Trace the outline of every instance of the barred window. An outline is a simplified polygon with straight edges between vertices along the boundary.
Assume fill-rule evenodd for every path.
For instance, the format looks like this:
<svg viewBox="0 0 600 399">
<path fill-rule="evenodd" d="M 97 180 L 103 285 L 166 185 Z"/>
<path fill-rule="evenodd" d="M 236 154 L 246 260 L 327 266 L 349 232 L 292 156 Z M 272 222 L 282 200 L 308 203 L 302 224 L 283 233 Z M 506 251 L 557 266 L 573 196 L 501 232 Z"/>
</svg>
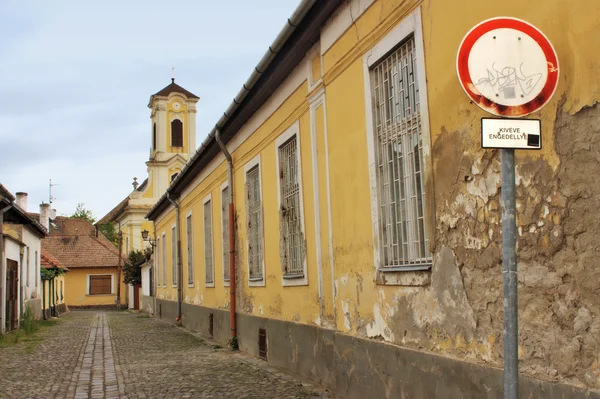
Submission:
<svg viewBox="0 0 600 399">
<path fill-rule="evenodd" d="M 166 287 L 167 283 L 166 268 L 166 236 L 164 233 L 162 239 L 162 244 L 163 244 L 161 253 L 162 255 L 162 269 L 163 275 L 162 279 L 163 287 Z"/>
<path fill-rule="evenodd" d="M 161 260 L 162 249 L 161 246 L 161 239 L 157 238 L 156 252 L 155 257 L 156 270 L 157 286 L 161 287 L 160 286 L 161 282 L 160 279 L 161 275 L 160 270 L 161 264 L 160 266 Z"/>
<path fill-rule="evenodd" d="M 30 248 L 28 247 L 26 247 L 26 286 L 29 287 L 30 285 Z"/>
<path fill-rule="evenodd" d="M 229 197 L 229 187 L 225 187 L 221 193 L 221 203 L 222 225 L 222 232 L 223 264 L 223 274 L 225 282 L 230 280 L 230 273 L 229 250 L 229 219 L 228 215 Z"/>
<path fill-rule="evenodd" d="M 422 121 L 419 106 L 419 89 L 416 76 L 416 57 L 414 37 L 411 37 L 371 70 L 374 110 L 374 121 L 379 224 L 380 260 L 383 267 L 400 268 L 431 265 L 432 260 L 429 252 L 424 220 L 425 194 L 423 187 Z"/>
<path fill-rule="evenodd" d="M 212 248 L 212 209 L 211 202 L 209 199 L 204 205 L 204 249 L 205 267 L 205 271 L 206 283 L 214 283 L 214 276 Z"/>
<path fill-rule="evenodd" d="M 172 285 L 175 286 L 177 285 L 177 236 L 176 229 L 174 226 L 172 229 Z"/>
<path fill-rule="evenodd" d="M 193 232 L 192 219 L 192 215 L 188 215 L 186 219 L 186 231 L 187 253 L 187 258 L 188 280 L 188 284 L 190 285 L 194 284 L 194 277 L 193 254 Z"/>
<path fill-rule="evenodd" d="M 248 247 L 249 277 L 250 280 L 263 280 L 263 239 L 262 210 L 260 184 L 260 172 L 259 165 L 256 165 L 246 173 L 246 203 Z"/>
<path fill-rule="evenodd" d="M 38 282 L 40 278 L 39 261 L 38 251 L 35 251 L 35 287 L 38 287 Z"/>
<path fill-rule="evenodd" d="M 294 136 L 279 147 L 279 164 L 281 199 L 281 207 L 280 211 L 281 225 L 281 241 L 284 276 L 290 277 L 297 276 L 302 276 L 304 273 L 303 265 L 304 261 L 304 245 L 301 225 L 300 202 L 299 181 L 297 147 L 297 137 Z"/>
</svg>

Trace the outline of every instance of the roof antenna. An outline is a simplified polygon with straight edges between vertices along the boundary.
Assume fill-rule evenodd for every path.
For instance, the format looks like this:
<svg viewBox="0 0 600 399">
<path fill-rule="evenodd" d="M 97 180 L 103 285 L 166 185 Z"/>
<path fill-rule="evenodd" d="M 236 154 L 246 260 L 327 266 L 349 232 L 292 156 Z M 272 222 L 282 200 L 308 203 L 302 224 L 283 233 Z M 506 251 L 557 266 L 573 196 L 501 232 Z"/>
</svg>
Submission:
<svg viewBox="0 0 600 399">
<path fill-rule="evenodd" d="M 174 83 L 175 79 L 175 68 L 176 67 L 172 66 L 172 79 L 171 77 L 172 83 Z"/>
</svg>

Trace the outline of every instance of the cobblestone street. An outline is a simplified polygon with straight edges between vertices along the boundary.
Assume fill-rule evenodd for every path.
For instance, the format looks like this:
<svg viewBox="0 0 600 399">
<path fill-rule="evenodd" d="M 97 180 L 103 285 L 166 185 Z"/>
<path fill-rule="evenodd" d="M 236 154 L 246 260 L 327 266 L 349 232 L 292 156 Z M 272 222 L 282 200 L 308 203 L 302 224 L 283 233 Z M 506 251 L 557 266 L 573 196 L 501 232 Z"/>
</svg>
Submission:
<svg viewBox="0 0 600 399">
<path fill-rule="evenodd" d="M 178 328 L 154 319 L 126 312 L 76 311 L 63 315 L 56 326 L 45 329 L 39 336 L 43 339 L 35 346 L 16 345 L 0 349 L 0 398 L 241 398 L 330 398 L 324 390 L 269 367 L 265 363 L 208 343 Z"/>
</svg>

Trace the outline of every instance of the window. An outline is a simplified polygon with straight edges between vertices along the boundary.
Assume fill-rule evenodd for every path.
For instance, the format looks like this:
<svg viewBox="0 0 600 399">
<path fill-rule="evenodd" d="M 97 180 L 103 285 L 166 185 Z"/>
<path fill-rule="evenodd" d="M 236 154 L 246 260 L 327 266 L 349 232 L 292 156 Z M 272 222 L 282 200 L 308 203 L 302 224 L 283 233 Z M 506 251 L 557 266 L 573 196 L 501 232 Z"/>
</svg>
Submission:
<svg viewBox="0 0 600 399">
<path fill-rule="evenodd" d="M 30 249 L 28 246 L 26 249 L 26 286 L 29 287 L 30 285 Z"/>
<path fill-rule="evenodd" d="M 161 239 L 157 237 L 156 247 L 155 258 L 156 270 L 157 282 L 157 286 L 160 286 L 161 283 L 160 278 L 161 274 L 160 272 L 161 264 L 160 266 L 161 260 L 161 251 L 162 253 L 161 246 Z"/>
<path fill-rule="evenodd" d="M 39 252 L 35 251 L 35 269 L 34 267 L 35 273 L 35 286 L 37 289 L 38 285 L 38 280 L 40 280 L 40 273 L 39 266 L 38 253 Z"/>
<path fill-rule="evenodd" d="M 284 277 L 302 277 L 304 274 L 304 267 L 305 249 L 301 223 L 300 197 L 297 141 L 297 136 L 295 135 L 278 148 L 279 154 L 280 193 L 281 205 L 280 213 L 281 225 L 281 246 Z"/>
<path fill-rule="evenodd" d="M 183 147 L 183 125 L 181 121 L 177 119 L 174 119 L 171 123 L 171 146 L 174 147 Z"/>
<path fill-rule="evenodd" d="M 187 258 L 188 280 L 188 285 L 194 285 L 194 278 L 193 255 L 193 237 L 192 216 L 191 214 L 186 217 L 186 231 L 187 253 Z"/>
<path fill-rule="evenodd" d="M 212 253 L 212 217 L 211 213 L 212 209 L 210 199 L 204 203 L 204 245 L 205 275 L 207 284 L 214 284 L 213 258 Z"/>
<path fill-rule="evenodd" d="M 157 142 L 156 133 L 156 123 L 154 123 L 153 126 L 152 147 L 152 149 L 156 150 L 157 146 L 156 140 Z"/>
<path fill-rule="evenodd" d="M 420 109 L 420 94 L 417 76 L 417 60 L 415 46 L 415 38 L 412 34 L 400 46 L 371 68 L 370 73 L 372 97 L 375 164 L 376 174 L 379 246 L 379 261 L 382 268 L 403 269 L 428 268 L 432 260 L 427 248 L 428 240 L 425 229 L 424 211 L 425 195 L 423 188 L 423 120 Z"/>
<path fill-rule="evenodd" d="M 63 282 L 61 279 L 60 284 L 60 300 L 62 301 L 64 299 L 63 292 Z"/>
<path fill-rule="evenodd" d="M 228 215 L 229 209 L 228 210 L 229 202 L 229 187 L 225 187 L 221 193 L 221 203 L 222 225 L 222 247 L 223 251 L 222 255 L 223 261 L 223 274 L 225 282 L 230 280 L 230 273 L 229 250 L 229 219 Z"/>
<path fill-rule="evenodd" d="M 172 281 L 172 285 L 175 286 L 177 285 L 177 259 L 178 261 L 177 254 L 177 237 L 176 228 L 172 226 Z"/>
<path fill-rule="evenodd" d="M 112 294 L 112 275 L 89 275 L 89 295 L 99 295 Z"/>
<path fill-rule="evenodd" d="M 166 236 L 167 235 L 163 234 L 162 239 L 162 248 L 161 252 L 162 258 L 162 274 L 163 272 L 162 281 L 163 287 L 166 287 L 167 283 L 166 270 Z"/>
<path fill-rule="evenodd" d="M 248 248 L 249 276 L 250 281 L 263 280 L 263 245 L 262 212 L 260 180 L 260 170 L 258 164 L 246 172 L 246 204 Z"/>
</svg>

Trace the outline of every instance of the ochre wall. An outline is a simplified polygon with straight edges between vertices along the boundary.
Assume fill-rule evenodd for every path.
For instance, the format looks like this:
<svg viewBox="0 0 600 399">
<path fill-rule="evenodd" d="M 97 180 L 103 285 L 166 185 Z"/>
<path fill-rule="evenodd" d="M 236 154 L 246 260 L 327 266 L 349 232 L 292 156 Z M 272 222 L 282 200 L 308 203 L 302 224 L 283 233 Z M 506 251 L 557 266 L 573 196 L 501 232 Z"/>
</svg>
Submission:
<svg viewBox="0 0 600 399">
<path fill-rule="evenodd" d="M 499 152 L 480 148 L 480 118 L 488 115 L 467 100 L 455 74 L 456 51 L 464 35 L 477 23 L 488 18 L 507 15 L 524 19 L 540 28 L 552 42 L 559 56 L 561 72 L 558 90 L 548 105 L 530 117 L 542 119 L 543 150 L 536 152 L 517 151 L 520 300 L 520 343 L 521 371 L 535 377 L 600 388 L 600 302 L 592 282 L 600 278 L 591 254 L 598 253 L 593 239 L 600 233 L 600 223 L 584 218 L 585 211 L 596 211 L 599 186 L 593 177 L 599 173 L 597 160 L 600 86 L 597 49 L 600 45 L 599 4 L 592 0 L 573 2 L 561 0 L 544 5 L 513 0 L 497 3 L 451 0 L 445 2 L 376 0 L 322 56 L 325 103 L 310 112 L 308 86 L 305 82 L 233 152 L 237 238 L 238 310 L 243 313 L 328 327 L 353 335 L 384 340 L 391 343 L 498 366 L 502 363 L 502 299 Z M 426 78 L 429 116 L 429 161 L 425 165 L 428 231 L 434 260 L 432 271 L 419 273 L 410 283 L 394 286 L 375 283 L 374 245 L 366 122 L 363 56 L 408 15 L 420 6 Z M 220 188 L 227 175 L 224 161 L 181 201 L 184 302 L 225 309 L 229 306 L 229 292 L 222 279 Z M 308 286 L 283 287 L 281 279 L 275 138 L 299 121 Z M 260 153 L 264 218 L 266 287 L 252 287 L 248 285 L 243 165 Z M 210 193 L 212 197 L 215 287 L 205 288 L 204 277 L 202 200 Z M 158 290 L 158 298 L 176 300 L 176 290 L 171 283 L 171 230 L 176 212 L 171 211 L 156 223 L 158 236 L 167 231 L 167 285 Z M 193 212 L 195 286 L 187 286 L 187 257 L 184 222 L 187 211 Z M 318 264 L 322 265 L 323 280 L 322 299 L 318 289 Z M 317 230 L 322 254 L 317 260 Z M 309 128 L 312 122 L 316 130 L 314 142 Z M 319 190 L 315 208 L 315 186 Z"/>
<path fill-rule="evenodd" d="M 117 272 L 116 268 L 71 268 L 69 272 L 65 275 L 65 301 L 68 306 L 112 305 L 116 304 L 116 290 Z M 99 295 L 87 295 L 87 276 L 93 274 L 109 274 L 114 275 L 113 294 Z M 127 303 L 127 286 L 121 282 L 121 303 Z"/>
</svg>

